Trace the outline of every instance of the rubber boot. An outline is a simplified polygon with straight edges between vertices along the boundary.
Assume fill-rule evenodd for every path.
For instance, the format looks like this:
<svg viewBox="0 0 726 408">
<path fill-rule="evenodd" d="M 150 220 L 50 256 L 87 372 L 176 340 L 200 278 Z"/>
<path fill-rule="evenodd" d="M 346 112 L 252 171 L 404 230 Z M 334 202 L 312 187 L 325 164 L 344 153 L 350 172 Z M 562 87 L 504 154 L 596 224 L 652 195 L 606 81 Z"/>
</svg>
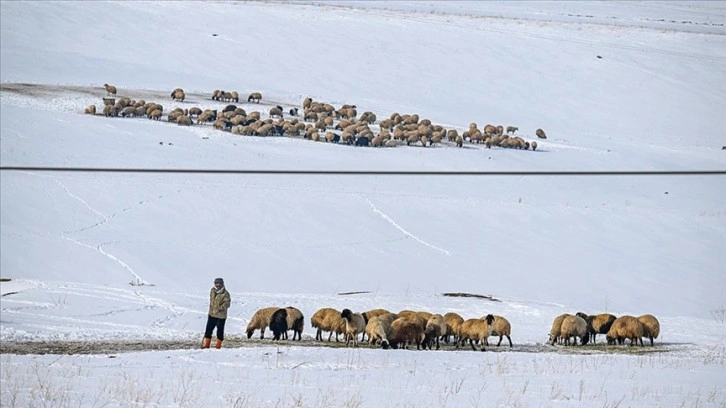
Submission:
<svg viewBox="0 0 726 408">
<path fill-rule="evenodd" d="M 205 349 L 210 348 L 211 340 L 211 338 L 207 338 L 205 337 L 201 346 L 201 349 Z"/>
<path fill-rule="evenodd" d="M 215 348 L 217 349 L 221 349 L 222 345 L 222 341 L 224 340 L 217 339 L 215 344 Z"/>
</svg>

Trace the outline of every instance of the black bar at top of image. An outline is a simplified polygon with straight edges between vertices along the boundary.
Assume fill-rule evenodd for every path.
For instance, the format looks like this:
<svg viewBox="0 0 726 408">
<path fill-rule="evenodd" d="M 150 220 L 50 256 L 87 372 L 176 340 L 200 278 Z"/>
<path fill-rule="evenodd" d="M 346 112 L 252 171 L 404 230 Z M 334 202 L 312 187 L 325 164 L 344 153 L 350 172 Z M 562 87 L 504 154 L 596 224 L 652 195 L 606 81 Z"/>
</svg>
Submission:
<svg viewBox="0 0 726 408">
<path fill-rule="evenodd" d="M 112 168 L 90 167 L 61 167 L 39 166 L 0 166 L 0 171 L 24 171 L 57 172 L 117 173 L 172 173 L 195 174 L 250 174 L 273 175 L 399 175 L 404 176 L 408 175 L 427 176 L 648 176 L 671 175 L 726 175 L 726 170 L 631 170 L 623 171 L 589 170 L 584 171 L 580 170 L 554 171 L 543 170 L 531 171 L 443 171 L 391 170 L 290 170 L 236 169 L 184 169 L 162 168 Z"/>
</svg>

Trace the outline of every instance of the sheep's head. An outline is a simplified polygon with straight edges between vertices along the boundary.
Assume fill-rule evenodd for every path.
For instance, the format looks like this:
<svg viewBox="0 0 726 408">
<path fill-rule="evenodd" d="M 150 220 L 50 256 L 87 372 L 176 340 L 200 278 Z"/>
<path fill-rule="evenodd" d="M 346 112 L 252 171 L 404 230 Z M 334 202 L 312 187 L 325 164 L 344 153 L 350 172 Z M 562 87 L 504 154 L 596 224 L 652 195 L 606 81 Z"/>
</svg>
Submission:
<svg viewBox="0 0 726 408">
<path fill-rule="evenodd" d="M 490 326 L 492 324 L 494 320 L 494 316 L 492 314 L 488 314 L 485 319 Z"/>
<path fill-rule="evenodd" d="M 352 313 L 351 310 L 346 308 L 342 311 L 341 316 L 343 318 L 348 319 L 352 317 Z"/>
<path fill-rule="evenodd" d="M 385 349 L 389 349 L 390 346 L 387 340 L 382 340 L 381 345 L 382 348 Z"/>
</svg>

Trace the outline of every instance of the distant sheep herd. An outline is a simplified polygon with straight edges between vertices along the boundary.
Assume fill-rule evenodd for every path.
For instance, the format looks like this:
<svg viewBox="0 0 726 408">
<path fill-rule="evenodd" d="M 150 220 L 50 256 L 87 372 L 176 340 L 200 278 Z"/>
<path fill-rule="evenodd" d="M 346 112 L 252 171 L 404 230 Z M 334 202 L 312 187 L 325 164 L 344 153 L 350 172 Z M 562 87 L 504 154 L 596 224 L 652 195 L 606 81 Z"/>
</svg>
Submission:
<svg viewBox="0 0 726 408">
<path fill-rule="evenodd" d="M 359 114 L 356 105 L 344 104 L 337 109 L 331 104 L 307 98 L 303 99 L 301 107 L 292 107 L 287 110 L 279 105 L 271 107 L 267 112 L 253 111 L 248 113 L 241 107 L 231 104 L 222 109 L 182 108 L 176 107 L 166 115 L 167 121 L 182 126 L 202 125 L 211 123 L 215 129 L 242 136 L 282 136 L 299 137 L 318 142 L 339 143 L 357 146 L 392 147 L 401 145 L 426 147 L 441 144 L 443 140 L 453 143 L 458 147 L 463 147 L 464 143 L 482 144 L 487 148 L 498 147 L 528 150 L 537 150 L 537 141 L 528 141 L 517 134 L 519 127 L 487 124 L 481 128 L 473 121 L 467 130 L 460 133 L 455 129 L 447 129 L 415 114 L 404 114 L 394 113 L 379 121 L 375 113 L 368 111 Z M 100 113 L 95 105 L 87 106 L 85 113 L 93 115 L 99 113 L 107 117 L 144 117 L 155 120 L 162 120 L 165 108 L 159 103 L 122 97 L 116 101 L 117 87 L 104 83 L 107 98 L 103 98 L 104 106 Z M 214 102 L 239 103 L 240 97 L 237 91 L 213 90 L 210 99 Z M 172 101 L 184 103 L 186 95 L 182 88 L 176 88 L 169 94 Z M 251 92 L 246 99 L 248 103 L 260 103 L 263 98 L 261 92 Z M 539 139 L 547 139 L 543 129 L 536 129 L 535 134 Z M 377 123 L 378 132 L 370 127 Z"/>
<path fill-rule="evenodd" d="M 316 332 L 315 341 L 330 342 L 335 334 L 335 342 L 344 341 L 347 347 L 358 347 L 360 342 L 368 341 L 368 347 L 407 349 L 415 345 L 416 349 L 440 349 L 440 343 L 453 341 L 456 350 L 468 344 L 473 350 L 485 351 L 491 336 L 499 337 L 496 347 L 500 346 L 505 336 L 511 349 L 513 343 L 511 338 L 512 326 L 505 317 L 492 314 L 466 319 L 456 313 L 436 314 L 425 311 L 404 310 L 394 313 L 382 308 L 359 312 L 346 308 L 341 311 L 329 306 L 316 311 L 309 320 Z M 549 344 L 577 345 L 578 337 L 581 345 L 595 344 L 597 334 L 605 334 L 607 345 L 623 345 L 627 339 L 631 346 L 644 346 L 643 337 L 649 339 L 652 347 L 661 330 L 658 320 L 650 314 L 635 317 L 626 315 L 619 317 L 607 313 L 590 315 L 579 312 L 573 315 L 564 313 L 554 319 L 549 335 Z M 266 307 L 255 311 L 246 328 L 247 339 L 251 338 L 256 330 L 260 330 L 260 339 L 265 339 L 265 331 L 268 327 L 273 334 L 272 340 L 287 339 L 287 331 L 293 331 L 293 340 L 300 340 L 304 325 L 304 316 L 299 309 L 289 306 L 284 308 L 276 307 Z M 329 332 L 326 341 L 323 332 Z"/>
</svg>

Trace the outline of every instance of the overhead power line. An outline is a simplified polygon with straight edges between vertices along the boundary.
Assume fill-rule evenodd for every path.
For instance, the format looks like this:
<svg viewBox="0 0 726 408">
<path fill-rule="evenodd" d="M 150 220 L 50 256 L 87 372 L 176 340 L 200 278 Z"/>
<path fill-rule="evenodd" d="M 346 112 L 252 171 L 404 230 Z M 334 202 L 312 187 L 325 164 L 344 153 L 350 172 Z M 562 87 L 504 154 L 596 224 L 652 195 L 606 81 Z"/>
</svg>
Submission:
<svg viewBox="0 0 726 408">
<path fill-rule="evenodd" d="M 405 176 L 681 176 L 704 175 L 726 175 L 726 170 L 632 170 L 620 171 L 598 170 L 563 170 L 507 171 L 447 171 L 425 170 L 332 170 L 238 169 L 185 169 L 163 168 L 113 168 L 91 167 L 61 167 L 39 166 L 0 166 L 0 171 L 56 172 L 114 173 L 143 173 L 196 174 L 233 174 L 264 175 L 353 175 L 357 176 L 372 175 Z"/>
</svg>

